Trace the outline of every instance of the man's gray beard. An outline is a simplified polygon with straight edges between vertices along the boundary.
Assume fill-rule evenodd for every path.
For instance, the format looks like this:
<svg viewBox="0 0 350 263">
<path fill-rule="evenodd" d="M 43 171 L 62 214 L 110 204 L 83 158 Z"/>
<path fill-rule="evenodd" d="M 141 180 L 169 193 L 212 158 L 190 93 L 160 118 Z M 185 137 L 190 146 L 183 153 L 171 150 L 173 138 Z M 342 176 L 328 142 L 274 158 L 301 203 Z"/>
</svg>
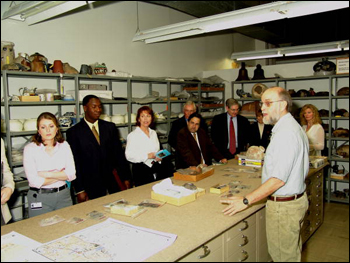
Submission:
<svg viewBox="0 0 350 263">
<path fill-rule="evenodd" d="M 266 124 L 274 125 L 279 121 L 281 113 L 280 110 L 280 106 L 277 107 L 279 107 L 278 110 L 278 114 L 276 114 L 276 116 L 272 118 L 271 117 L 270 115 L 270 119 L 269 121 L 263 117 L 263 121 L 265 125 Z"/>
</svg>

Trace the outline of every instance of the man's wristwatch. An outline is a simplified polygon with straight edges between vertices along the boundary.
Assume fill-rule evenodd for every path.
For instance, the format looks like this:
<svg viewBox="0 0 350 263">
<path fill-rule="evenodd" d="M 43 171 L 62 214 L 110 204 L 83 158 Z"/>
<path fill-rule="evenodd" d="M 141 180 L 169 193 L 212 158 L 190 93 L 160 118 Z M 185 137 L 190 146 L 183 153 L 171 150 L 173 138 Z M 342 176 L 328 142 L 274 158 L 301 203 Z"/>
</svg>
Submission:
<svg viewBox="0 0 350 263">
<path fill-rule="evenodd" d="M 243 203 L 248 206 L 249 206 L 249 202 L 247 198 L 245 196 L 243 199 Z"/>
</svg>

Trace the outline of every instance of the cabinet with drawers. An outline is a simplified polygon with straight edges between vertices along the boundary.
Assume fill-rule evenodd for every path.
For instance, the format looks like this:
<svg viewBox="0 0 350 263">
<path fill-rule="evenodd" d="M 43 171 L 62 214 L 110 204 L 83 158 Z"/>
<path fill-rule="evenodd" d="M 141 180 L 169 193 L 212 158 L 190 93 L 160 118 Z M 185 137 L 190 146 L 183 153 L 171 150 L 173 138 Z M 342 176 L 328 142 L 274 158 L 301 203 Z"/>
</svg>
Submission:
<svg viewBox="0 0 350 263">
<path fill-rule="evenodd" d="M 201 246 L 201 247 L 195 250 L 188 255 L 179 260 L 179 262 L 223 262 L 224 260 L 224 234 L 221 234 L 215 238 Z"/>
<path fill-rule="evenodd" d="M 230 228 L 220 235 L 211 240 L 179 260 L 181 262 L 266 262 L 271 260 L 267 248 L 265 216 L 265 208 L 263 208 Z"/>
<path fill-rule="evenodd" d="M 309 203 L 309 207 L 306 213 L 301 231 L 302 242 L 305 243 L 310 237 L 320 226 L 323 222 L 323 177 L 323 173 L 324 169 L 320 169 L 322 170 L 313 173 L 305 179 L 306 185 L 306 190 L 308 198 Z"/>
<path fill-rule="evenodd" d="M 249 217 L 225 232 L 225 261 L 232 262 L 240 261 L 244 261 L 255 262 L 256 260 L 256 214 L 254 214 Z"/>
</svg>

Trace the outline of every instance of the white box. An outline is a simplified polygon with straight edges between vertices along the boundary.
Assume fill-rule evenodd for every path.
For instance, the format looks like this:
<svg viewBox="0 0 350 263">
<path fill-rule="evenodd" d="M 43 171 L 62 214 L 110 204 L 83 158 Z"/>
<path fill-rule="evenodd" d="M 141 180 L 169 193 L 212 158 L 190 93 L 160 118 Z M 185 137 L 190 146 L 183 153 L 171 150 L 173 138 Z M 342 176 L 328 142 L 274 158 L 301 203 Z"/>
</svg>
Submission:
<svg viewBox="0 0 350 263">
<path fill-rule="evenodd" d="M 316 168 L 320 167 L 326 163 L 327 163 L 327 157 L 323 156 L 310 156 L 309 158 L 310 168 Z"/>
<path fill-rule="evenodd" d="M 113 91 L 101 90 L 79 90 L 79 101 L 82 101 L 85 96 L 90 95 L 94 95 L 100 98 L 105 99 L 113 99 Z M 73 90 L 69 90 L 71 91 L 66 91 L 67 96 L 68 95 L 72 95 L 75 99 L 75 91 Z"/>
</svg>

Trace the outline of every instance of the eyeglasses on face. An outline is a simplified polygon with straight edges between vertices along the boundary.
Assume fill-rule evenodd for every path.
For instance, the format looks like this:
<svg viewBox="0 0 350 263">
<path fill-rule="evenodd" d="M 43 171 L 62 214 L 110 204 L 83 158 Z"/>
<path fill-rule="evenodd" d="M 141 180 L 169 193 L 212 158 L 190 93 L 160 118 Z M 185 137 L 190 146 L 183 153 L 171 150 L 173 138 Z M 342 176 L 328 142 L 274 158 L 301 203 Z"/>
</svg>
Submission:
<svg viewBox="0 0 350 263">
<path fill-rule="evenodd" d="M 262 107 L 264 104 L 266 107 L 270 107 L 272 103 L 276 102 L 280 102 L 285 100 L 278 100 L 276 101 L 271 101 L 259 102 L 260 107 Z"/>
</svg>

